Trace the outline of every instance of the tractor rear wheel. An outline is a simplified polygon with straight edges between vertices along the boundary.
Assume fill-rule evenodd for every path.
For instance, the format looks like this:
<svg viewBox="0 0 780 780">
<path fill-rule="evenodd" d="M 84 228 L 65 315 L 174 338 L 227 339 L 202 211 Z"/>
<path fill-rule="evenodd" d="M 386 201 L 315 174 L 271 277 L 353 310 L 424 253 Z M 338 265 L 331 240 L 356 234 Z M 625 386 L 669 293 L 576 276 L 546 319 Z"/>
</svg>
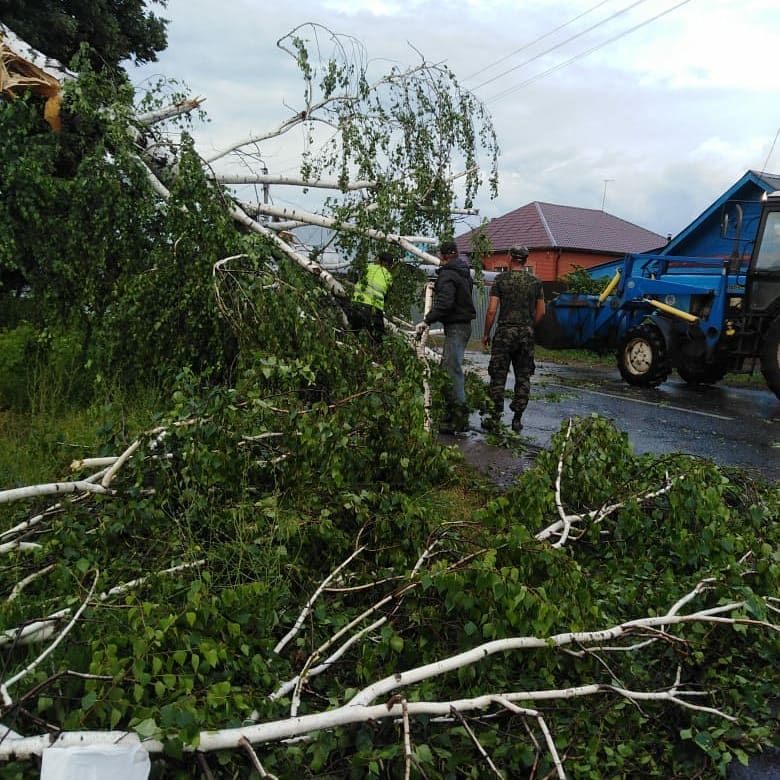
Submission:
<svg viewBox="0 0 780 780">
<path fill-rule="evenodd" d="M 647 323 L 630 330 L 619 344 L 617 355 L 618 368 L 624 380 L 631 385 L 642 387 L 656 387 L 665 381 L 671 371 L 671 363 L 667 356 L 666 344 L 663 335 L 655 325 Z"/>
<path fill-rule="evenodd" d="M 761 371 L 769 388 L 780 398 L 780 316 L 778 316 L 770 326 L 762 340 L 760 350 Z"/>
<path fill-rule="evenodd" d="M 716 362 L 711 364 L 695 363 L 677 367 L 677 371 L 680 377 L 688 384 L 714 384 L 721 380 L 728 372 L 728 366 L 721 362 Z"/>
</svg>

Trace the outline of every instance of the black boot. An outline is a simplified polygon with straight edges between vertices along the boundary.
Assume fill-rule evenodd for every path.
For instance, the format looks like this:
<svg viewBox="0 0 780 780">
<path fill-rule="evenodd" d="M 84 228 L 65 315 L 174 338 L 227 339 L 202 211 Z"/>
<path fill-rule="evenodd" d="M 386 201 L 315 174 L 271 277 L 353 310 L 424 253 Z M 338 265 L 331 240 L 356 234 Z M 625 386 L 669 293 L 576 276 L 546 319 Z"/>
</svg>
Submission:
<svg viewBox="0 0 780 780">
<path fill-rule="evenodd" d="M 523 427 L 521 420 L 521 415 L 515 414 L 513 417 L 511 424 L 511 427 L 514 432 L 519 433 L 522 431 Z"/>
<path fill-rule="evenodd" d="M 490 432 L 495 432 L 499 430 L 501 425 L 500 420 L 495 417 L 491 415 L 482 418 L 481 422 L 481 426 L 483 430 Z"/>
<path fill-rule="evenodd" d="M 452 418 L 454 431 L 457 432 L 465 432 L 469 430 L 469 409 L 467 405 L 459 404 L 454 409 Z"/>
</svg>

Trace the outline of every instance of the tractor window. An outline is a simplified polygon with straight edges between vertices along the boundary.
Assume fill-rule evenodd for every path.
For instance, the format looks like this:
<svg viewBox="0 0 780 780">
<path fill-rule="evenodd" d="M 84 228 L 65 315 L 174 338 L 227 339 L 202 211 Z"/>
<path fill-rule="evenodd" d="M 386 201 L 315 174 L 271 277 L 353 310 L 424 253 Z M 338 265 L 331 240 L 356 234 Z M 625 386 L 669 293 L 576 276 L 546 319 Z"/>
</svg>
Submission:
<svg viewBox="0 0 780 780">
<path fill-rule="evenodd" d="M 764 231 L 758 251 L 754 270 L 761 271 L 780 271 L 780 211 L 768 213 L 764 227 Z"/>
</svg>

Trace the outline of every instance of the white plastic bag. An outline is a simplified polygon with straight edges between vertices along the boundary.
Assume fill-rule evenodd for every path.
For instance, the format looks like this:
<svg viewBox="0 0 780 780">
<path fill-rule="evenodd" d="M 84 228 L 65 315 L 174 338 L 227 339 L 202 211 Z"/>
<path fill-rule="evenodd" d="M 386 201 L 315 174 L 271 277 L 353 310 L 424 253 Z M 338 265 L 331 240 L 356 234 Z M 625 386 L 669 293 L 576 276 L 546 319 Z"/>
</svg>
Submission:
<svg viewBox="0 0 780 780">
<path fill-rule="evenodd" d="M 41 780 L 148 780 L 151 765 L 148 752 L 139 744 L 130 745 L 97 745 L 61 748 L 53 747 L 43 751 L 42 756 Z"/>
</svg>

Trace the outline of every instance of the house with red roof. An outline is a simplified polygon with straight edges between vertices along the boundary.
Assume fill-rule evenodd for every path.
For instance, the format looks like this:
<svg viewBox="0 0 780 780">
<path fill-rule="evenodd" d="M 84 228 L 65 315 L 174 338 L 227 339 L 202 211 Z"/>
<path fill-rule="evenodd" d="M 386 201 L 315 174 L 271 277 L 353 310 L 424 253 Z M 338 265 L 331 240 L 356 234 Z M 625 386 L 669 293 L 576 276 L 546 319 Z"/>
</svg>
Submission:
<svg viewBox="0 0 780 780">
<path fill-rule="evenodd" d="M 489 222 L 480 228 L 490 240 L 493 251 L 483 262 L 484 271 L 501 271 L 509 267 L 509 248 L 515 244 L 524 245 L 529 248 L 528 269 L 544 282 L 554 282 L 577 266 L 588 268 L 623 257 L 627 253 L 658 251 L 666 245 L 668 238 L 603 211 L 534 201 Z M 470 231 L 455 238 L 462 255 L 470 255 L 472 248 L 472 236 L 477 231 Z"/>
</svg>

